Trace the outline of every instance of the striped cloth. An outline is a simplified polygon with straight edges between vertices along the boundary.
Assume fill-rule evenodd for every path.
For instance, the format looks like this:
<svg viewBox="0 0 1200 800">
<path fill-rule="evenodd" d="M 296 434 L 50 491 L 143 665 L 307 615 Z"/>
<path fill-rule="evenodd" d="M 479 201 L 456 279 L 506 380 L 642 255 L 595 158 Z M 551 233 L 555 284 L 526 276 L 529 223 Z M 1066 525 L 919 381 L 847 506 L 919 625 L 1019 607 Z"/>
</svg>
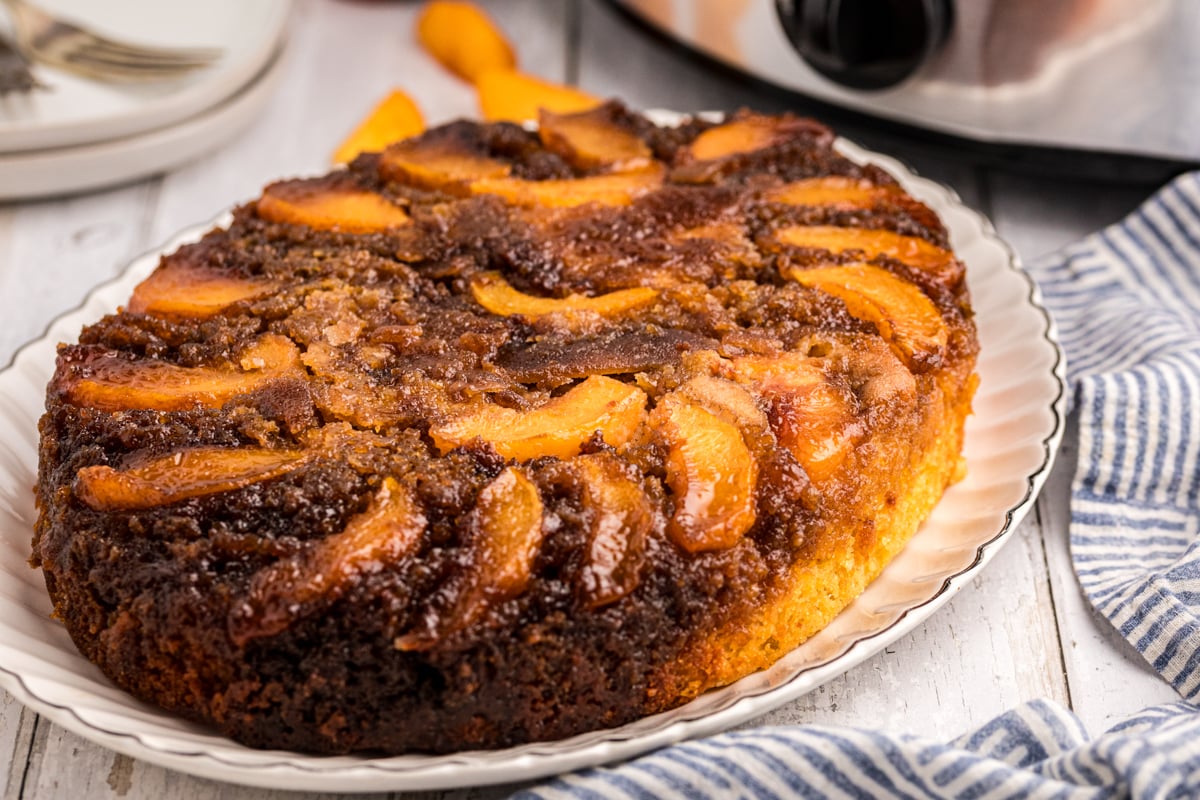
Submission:
<svg viewBox="0 0 1200 800">
<path fill-rule="evenodd" d="M 1031 268 L 1062 331 L 1080 430 L 1079 459 L 1072 490 L 1071 549 L 1080 584 L 1092 603 L 1186 701 L 1148 709 L 1092 740 L 1072 713 L 1048 701 L 1031 701 L 950 742 L 831 726 L 788 726 L 735 732 L 667 748 L 614 768 L 587 770 L 518 793 L 517 798 L 863 798 L 890 797 L 947 798 L 1200 798 L 1200 512 L 1200 172 L 1179 177 L 1127 218 Z"/>
</svg>

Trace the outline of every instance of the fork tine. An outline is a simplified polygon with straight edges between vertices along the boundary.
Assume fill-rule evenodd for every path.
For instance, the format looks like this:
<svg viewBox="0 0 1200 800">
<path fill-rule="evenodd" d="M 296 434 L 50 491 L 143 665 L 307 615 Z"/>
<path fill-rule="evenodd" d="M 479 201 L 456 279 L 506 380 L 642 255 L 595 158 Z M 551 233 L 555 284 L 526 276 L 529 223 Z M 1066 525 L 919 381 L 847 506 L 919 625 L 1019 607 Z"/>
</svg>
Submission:
<svg viewBox="0 0 1200 800">
<path fill-rule="evenodd" d="M 61 62 L 62 67 L 93 78 L 127 81 L 140 80 L 152 80 L 178 77 L 203 68 L 206 65 L 149 65 L 80 56 L 79 54 L 68 54 Z"/>
<path fill-rule="evenodd" d="M 198 58 L 183 54 L 166 56 L 142 53 L 131 49 L 105 47 L 99 43 L 89 42 L 80 45 L 72 51 L 77 61 L 87 59 L 105 63 L 124 64 L 134 67 L 143 66 L 150 68 L 195 68 L 207 66 L 212 63 L 212 58 Z"/>
<path fill-rule="evenodd" d="M 83 43 L 83 49 L 117 58 L 158 63 L 208 64 L 218 59 L 222 54 L 222 50 L 210 48 L 167 48 L 137 45 L 117 42 L 103 37 L 97 37 Z"/>
</svg>

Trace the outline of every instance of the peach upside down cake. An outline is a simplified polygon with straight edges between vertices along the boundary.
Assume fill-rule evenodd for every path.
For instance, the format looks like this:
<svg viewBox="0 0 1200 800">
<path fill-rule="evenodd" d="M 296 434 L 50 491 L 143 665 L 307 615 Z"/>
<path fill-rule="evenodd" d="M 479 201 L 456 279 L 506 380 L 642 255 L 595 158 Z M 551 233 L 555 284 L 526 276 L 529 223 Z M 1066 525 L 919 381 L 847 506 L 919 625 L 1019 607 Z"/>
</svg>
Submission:
<svg viewBox="0 0 1200 800">
<path fill-rule="evenodd" d="M 937 217 L 880 169 L 838 155 L 830 130 L 808 119 L 740 112 L 719 123 L 694 120 L 664 128 L 613 102 L 579 115 L 543 115 L 538 129 L 458 121 L 386 147 L 324 177 L 277 182 L 201 239 L 165 256 L 121 311 L 84 328 L 77 344 L 61 345 L 42 423 L 33 562 L 42 568 L 54 608 L 80 650 L 122 688 L 252 746 L 320 752 L 445 752 L 567 737 L 671 708 L 768 665 L 830 622 L 900 550 L 962 468 L 963 424 L 971 403 L 977 345 L 963 273 Z"/>
</svg>

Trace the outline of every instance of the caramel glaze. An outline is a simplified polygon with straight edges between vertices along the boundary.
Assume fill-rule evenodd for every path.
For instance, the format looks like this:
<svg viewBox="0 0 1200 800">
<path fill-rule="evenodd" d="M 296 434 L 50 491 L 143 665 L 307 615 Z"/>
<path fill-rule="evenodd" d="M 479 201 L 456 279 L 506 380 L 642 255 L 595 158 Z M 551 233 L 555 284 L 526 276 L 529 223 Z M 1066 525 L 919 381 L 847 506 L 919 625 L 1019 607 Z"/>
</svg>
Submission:
<svg viewBox="0 0 1200 800">
<path fill-rule="evenodd" d="M 883 228 L 947 247 L 947 234 L 930 210 L 912 199 L 867 209 L 786 206 L 765 198 L 765 189 L 811 176 L 842 175 L 892 187 L 890 175 L 836 155 L 829 130 L 806 120 L 764 149 L 702 163 L 689 158 L 687 146 L 709 122 L 661 130 L 615 103 L 596 113 L 638 135 L 668 168 L 665 185 L 625 206 L 519 210 L 491 196 L 452 196 L 388 179 L 377 155 L 364 155 L 329 181 L 380 193 L 411 217 L 410 225 L 356 234 L 261 219 L 251 203 L 235 210 L 232 223 L 163 258 L 164 270 L 196 269 L 280 288 L 198 317 L 123 311 L 84 328 L 77 345 L 62 345 L 42 421 L 33 563 L 42 568 L 56 611 L 82 652 L 129 692 L 256 746 L 323 752 L 442 752 L 552 739 L 622 723 L 677 704 L 735 673 L 671 666 L 704 650 L 706 633 L 741 630 L 763 604 L 782 596 L 798 564 L 817 564 L 851 540 L 853 552 L 870 553 L 909 471 L 924 467 L 927 450 L 956 454 L 971 393 L 976 343 L 961 269 L 950 281 L 883 257 L 871 262 L 919 286 L 938 307 L 949 333 L 945 351 L 902 367 L 870 323 L 854 318 L 841 300 L 782 278 L 787 266 L 863 260 L 779 245 L 771 231 L 806 224 Z M 654 403 L 695 374 L 722 375 L 722 359 L 788 351 L 812 356 L 851 405 L 853 453 L 819 486 L 767 429 L 744 433 L 759 470 L 750 527 L 735 545 L 688 553 L 666 535 L 675 502 L 666 475 L 668 446 L 649 431 L 615 451 L 598 433 L 581 446 L 645 493 L 636 535 L 599 602 L 588 554 L 599 519 L 586 475 L 560 458 L 536 457 L 519 465 L 544 504 L 542 537 L 523 592 L 494 600 L 462 627 L 447 621 L 472 570 L 473 539 L 488 529 L 472 516 L 481 493 L 511 465 L 483 440 L 438 455 L 427 430 L 474 401 L 535 409 L 591 373 L 637 383 Z M 289 338 L 302 354 L 299 375 L 273 375 L 217 408 L 100 410 L 72 403 L 71 387 L 94 372 L 95 359 L 153 360 L 184 367 L 241 370 L 244 348 L 267 333 Z M 79 471 L 101 465 L 119 469 L 195 447 L 274 448 L 305 453 L 294 469 L 224 492 L 136 510 L 95 510 L 74 493 Z M 386 479 L 420 512 L 424 526 L 395 562 L 362 561 L 328 593 L 308 587 L 292 608 L 284 591 L 262 593 L 260 574 L 306 556 L 369 514 Z M 473 302 L 471 279 L 496 270 L 518 291 L 555 298 L 649 285 L 661 291 L 653 303 L 611 316 L 496 316 Z M 584 175 L 519 126 L 456 123 L 424 134 L 511 164 L 513 174 L 532 181 Z M 764 392 L 757 402 L 772 427 L 785 430 L 797 404 Z M 938 463 L 936 494 L 951 478 L 952 467 Z M 254 613 L 272 621 L 256 630 Z"/>
</svg>

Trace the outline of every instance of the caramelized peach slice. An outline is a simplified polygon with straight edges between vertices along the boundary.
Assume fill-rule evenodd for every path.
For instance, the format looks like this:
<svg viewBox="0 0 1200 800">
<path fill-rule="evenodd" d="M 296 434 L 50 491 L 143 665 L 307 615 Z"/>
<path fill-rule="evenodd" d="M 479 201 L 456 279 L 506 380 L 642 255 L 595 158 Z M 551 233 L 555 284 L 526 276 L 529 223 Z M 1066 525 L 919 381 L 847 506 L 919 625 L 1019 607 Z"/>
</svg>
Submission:
<svg viewBox="0 0 1200 800">
<path fill-rule="evenodd" d="M 605 316 L 615 315 L 652 303 L 660 293 L 654 289 L 642 287 L 620 290 L 593 297 L 574 294 L 561 298 L 547 298 L 522 293 L 515 289 L 498 272 L 487 272 L 479 275 L 471 281 L 471 289 L 476 302 L 492 313 L 505 316 L 519 314 L 530 318 L 552 314 L 576 312 L 590 312 Z"/>
<path fill-rule="evenodd" d="M 876 324 L 882 337 L 887 341 L 909 362 L 916 357 L 936 356 L 943 352 L 948 340 L 948 333 L 937 307 L 918 287 L 893 275 L 881 268 L 861 263 L 810 269 L 789 268 L 785 274 L 789 278 L 837 297 L 845 303 L 849 313 L 856 317 Z"/>
<path fill-rule="evenodd" d="M 229 626 L 231 637 L 240 646 L 255 638 L 277 634 L 295 622 L 343 594 L 347 585 L 359 576 L 379 572 L 411 555 L 418 549 L 426 519 L 416 506 L 410 491 L 392 478 L 386 479 L 366 510 L 351 518 L 342 532 L 317 542 L 301 555 L 279 561 L 257 573 L 252 580 L 248 602 L 231 616 Z"/>
<path fill-rule="evenodd" d="M 68 380 L 66 393 L 71 403 L 107 411 L 134 409 L 174 411 L 196 408 L 219 408 L 234 397 L 259 389 L 272 380 L 301 370 L 298 349 L 288 338 L 268 333 L 242 353 L 240 360 L 241 371 L 211 367 L 183 367 L 150 359 L 130 360 L 103 356 L 91 359 L 86 365 L 84 374 Z"/>
<path fill-rule="evenodd" d="M 793 226 L 778 230 L 775 235 L 777 240 L 783 244 L 824 250 L 837 254 L 853 251 L 860 251 L 870 257 L 888 257 L 916 268 L 940 274 L 953 268 L 954 257 L 952 253 L 919 237 L 902 235 L 891 231 L 876 229 L 846 228 L 831 226 Z"/>
<path fill-rule="evenodd" d="M 777 439 L 804 468 L 810 479 L 818 483 L 825 481 L 843 464 L 861 435 L 862 427 L 855 415 L 854 398 L 848 389 L 829 382 L 819 360 L 791 353 L 772 356 L 750 356 L 731 359 L 735 380 L 750 385 L 772 403 L 772 427 Z"/>
<path fill-rule="evenodd" d="M 478 439 L 491 445 L 504 457 L 523 461 L 542 456 L 553 456 L 565 459 L 578 454 L 581 446 L 600 430 L 605 442 L 614 447 L 621 447 L 631 439 L 641 425 L 645 415 L 646 395 L 642 390 L 611 378 L 592 376 L 562 395 L 533 410 L 519 411 L 494 405 L 484 405 L 457 418 L 430 428 L 430 435 L 441 453 Z"/>
<path fill-rule="evenodd" d="M 479 74 L 475 80 L 480 108 L 483 118 L 488 121 L 500 121 L 505 120 L 519 123 L 537 119 L 540 109 L 561 113 L 569 113 L 587 110 L 601 104 L 600 99 L 574 87 L 549 81 L 511 69 L 490 69 Z"/>
<path fill-rule="evenodd" d="M 378 169 L 384 178 L 416 187 L 466 193 L 471 182 L 486 179 L 493 180 L 502 179 L 510 174 L 511 166 L 507 163 L 475 151 L 448 132 L 443 131 L 434 136 L 424 136 L 390 145 L 382 154 Z"/>
<path fill-rule="evenodd" d="M 85 467 L 78 472 L 74 492 L 89 507 L 98 511 L 132 511 L 152 508 L 193 498 L 226 492 L 280 476 L 303 465 L 308 458 L 307 451 L 252 448 L 197 447 L 172 453 L 120 470 L 105 466 Z"/>
<path fill-rule="evenodd" d="M 577 168 L 588 170 L 606 166 L 620 169 L 649 160 L 653 153 L 642 139 L 613 121 L 607 107 L 602 106 L 592 111 L 567 115 L 555 114 L 542 109 L 539 115 L 539 135 L 547 149 L 560 155 Z"/>
<path fill-rule="evenodd" d="M 770 444 L 768 440 L 770 428 L 766 414 L 759 407 L 753 395 L 736 382 L 719 377 L 700 375 L 689 380 L 677 390 L 678 395 L 697 405 L 738 428 L 749 446 L 755 451 Z"/>
<path fill-rule="evenodd" d="M 389 144 L 421 133 L 425 127 L 421 112 L 413 100 L 404 91 L 394 90 L 375 106 L 368 116 L 339 146 L 332 159 L 334 163 L 348 163 L 362 152 L 380 152 Z"/>
<path fill-rule="evenodd" d="M 270 221 L 301 225 L 320 230 L 337 230 L 354 233 L 365 233 L 381 231 L 407 224 L 410 219 L 405 211 L 381 195 L 344 183 L 334 183 L 324 179 L 287 181 L 269 185 L 256 205 L 259 216 Z"/>
<path fill-rule="evenodd" d="M 888 199 L 899 193 L 896 187 L 875 185 L 869 181 L 841 176 L 824 176 L 792 182 L 767 192 L 766 199 L 783 204 L 810 206 L 840 206 L 856 208 L 870 208 L 880 201 Z"/>
<path fill-rule="evenodd" d="M 591 203 L 607 206 L 621 206 L 630 204 L 633 200 L 662 186 L 666 169 L 658 162 L 651 162 L 631 170 L 571 179 L 556 179 L 536 181 L 513 178 L 485 178 L 472 182 L 470 189 L 473 194 L 494 194 L 502 197 L 509 203 L 524 207 L 569 208 Z"/>
<path fill-rule="evenodd" d="M 167 261 L 136 287 L 128 305 L 128 311 L 164 317 L 203 318 L 214 316 L 235 303 L 265 296 L 273 292 L 279 285 L 272 280 L 236 277 L 220 271 L 185 265 L 175 261 Z"/>
<path fill-rule="evenodd" d="M 456 600 L 427 627 L 398 638 L 395 643 L 398 650 L 425 650 L 441 638 L 470 626 L 491 608 L 524 592 L 532 577 L 534 565 L 543 540 L 543 504 L 536 485 L 518 467 L 507 467 L 481 491 L 468 521 L 474 532 L 468 555 L 468 572 L 460 583 Z"/>
<path fill-rule="evenodd" d="M 666 463 L 667 483 L 675 497 L 675 510 L 667 528 L 668 534 L 677 545 L 691 553 L 729 548 L 737 544 L 756 519 L 756 490 L 758 467 L 738 428 L 692 402 L 675 395 L 667 395 L 654 410 L 655 429 L 665 440 L 668 450 Z"/>
<path fill-rule="evenodd" d="M 644 556 L 645 542 L 654 524 L 654 510 L 641 485 L 626 475 L 618 458 L 610 453 L 596 453 L 571 460 L 571 467 L 577 471 L 582 483 L 582 504 L 587 515 L 588 543 L 578 593 L 586 608 L 595 609 L 615 602 L 635 589 L 639 581 L 639 572 Z"/>
<path fill-rule="evenodd" d="M 791 139 L 798 133 L 814 130 L 813 122 L 790 117 L 783 117 L 754 114 L 744 114 L 700 133 L 686 150 L 685 160 L 710 161 L 761 150 Z"/>
</svg>

